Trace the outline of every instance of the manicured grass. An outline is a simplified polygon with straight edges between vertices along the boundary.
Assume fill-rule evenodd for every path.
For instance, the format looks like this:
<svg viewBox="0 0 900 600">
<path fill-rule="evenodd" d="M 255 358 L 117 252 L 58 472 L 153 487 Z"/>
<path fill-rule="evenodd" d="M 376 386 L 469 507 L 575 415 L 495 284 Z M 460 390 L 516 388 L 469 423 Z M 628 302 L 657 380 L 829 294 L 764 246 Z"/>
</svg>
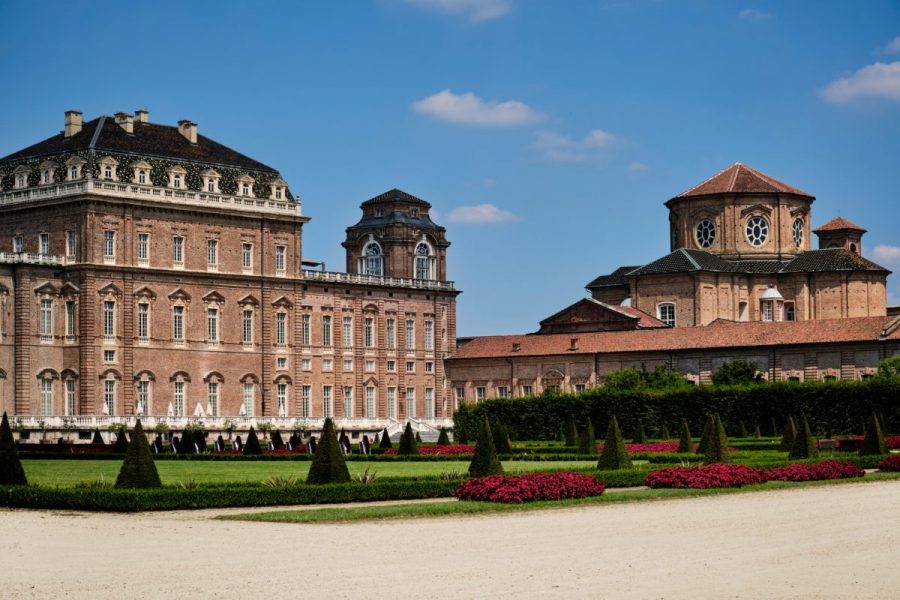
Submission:
<svg viewBox="0 0 900 600">
<path fill-rule="evenodd" d="M 221 516 L 217 519 L 311 524 L 395 519 L 449 516 L 531 510 L 564 508 L 576 506 L 641 501 L 673 499 L 701 496 L 755 492 L 781 489 L 871 482 L 900 479 L 900 473 L 871 473 L 861 478 L 795 483 L 778 481 L 738 488 L 723 488 L 699 490 L 689 489 L 644 489 L 607 493 L 602 496 L 570 500 L 536 502 L 518 505 L 484 502 L 450 501 L 352 508 L 332 508 L 309 510 L 275 511 L 271 512 Z"/>
<path fill-rule="evenodd" d="M 285 477 L 290 475 L 304 480 L 310 467 L 310 462 L 240 461 L 231 462 L 195 461 L 157 461 L 156 465 L 163 485 L 192 481 L 199 483 L 258 482 L 272 476 Z M 70 487 L 79 482 L 93 481 L 101 478 L 114 483 L 121 465 L 121 461 L 107 460 L 51 460 L 29 459 L 22 461 L 29 483 L 33 485 Z M 419 477 L 438 476 L 442 473 L 453 473 L 464 474 L 469 466 L 467 461 L 443 461 L 413 462 L 347 462 L 352 477 L 362 473 L 367 469 L 379 478 L 400 477 Z M 582 461 L 549 461 L 539 462 L 517 461 L 504 461 L 504 469 L 508 472 L 576 470 L 590 470 L 595 464 L 594 460 Z"/>
</svg>

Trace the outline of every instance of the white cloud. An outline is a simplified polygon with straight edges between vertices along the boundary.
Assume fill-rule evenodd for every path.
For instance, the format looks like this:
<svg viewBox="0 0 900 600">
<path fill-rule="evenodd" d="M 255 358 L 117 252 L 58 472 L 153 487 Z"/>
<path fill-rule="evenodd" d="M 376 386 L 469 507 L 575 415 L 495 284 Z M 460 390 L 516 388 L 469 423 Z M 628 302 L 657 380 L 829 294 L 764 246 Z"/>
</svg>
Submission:
<svg viewBox="0 0 900 600">
<path fill-rule="evenodd" d="M 889 63 L 883 63 L 879 62 L 863 67 L 848 77 L 838 79 L 830 83 L 823 89 L 822 94 L 827 101 L 838 103 L 845 103 L 864 98 L 877 98 L 900 101 L 900 61 Z"/>
<path fill-rule="evenodd" d="M 502 102 L 494 100 L 486 101 L 470 92 L 458 95 L 446 89 L 436 94 L 414 102 L 410 107 L 416 111 L 448 122 L 476 125 L 499 126 L 511 126 L 531 123 L 540 120 L 541 115 L 522 102 L 513 100 Z"/>
<path fill-rule="evenodd" d="M 754 9 L 748 9 L 750 8 L 741 10 L 738 14 L 739 18 L 743 20 L 756 22 L 763 21 L 769 19 L 773 15 Z"/>
<path fill-rule="evenodd" d="M 649 170 L 649 168 L 646 164 L 639 162 L 635 161 L 630 163 L 626 166 L 626 172 L 631 174 L 635 174 L 645 172 Z"/>
<path fill-rule="evenodd" d="M 559 162 L 583 162 L 599 156 L 602 152 L 611 148 L 617 143 L 618 138 L 614 134 L 598 129 L 590 131 L 583 139 L 576 139 L 550 131 L 538 132 L 530 147 L 541 151 L 545 158 Z"/>
<path fill-rule="evenodd" d="M 897 246 L 883 245 L 876 245 L 873 251 L 873 256 L 877 262 L 883 263 L 885 265 L 891 265 L 900 267 L 900 247 Z"/>
<path fill-rule="evenodd" d="M 503 17 L 511 11 L 511 6 L 509 0 L 401 0 L 407 4 L 446 14 L 463 16 L 473 23 L 481 22 Z"/>
<path fill-rule="evenodd" d="M 460 206 L 453 209 L 448 215 L 447 220 L 453 223 L 478 224 L 495 224 L 519 221 L 520 217 L 510 212 L 500 209 L 492 204 L 481 204 L 472 206 Z"/>
<path fill-rule="evenodd" d="M 881 51 L 882 54 L 893 54 L 900 53 L 900 36 L 897 36 L 891 41 L 882 48 Z"/>
</svg>

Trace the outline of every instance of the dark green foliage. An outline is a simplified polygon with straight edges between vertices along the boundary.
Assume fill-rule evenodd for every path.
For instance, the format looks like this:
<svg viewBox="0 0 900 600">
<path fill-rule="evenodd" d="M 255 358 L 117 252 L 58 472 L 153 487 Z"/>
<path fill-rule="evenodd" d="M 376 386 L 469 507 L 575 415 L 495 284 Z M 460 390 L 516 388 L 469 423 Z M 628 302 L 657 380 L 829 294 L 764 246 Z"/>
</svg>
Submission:
<svg viewBox="0 0 900 600">
<path fill-rule="evenodd" d="M 9 486 L 18 485 L 27 485 L 27 479 L 19 458 L 6 412 L 4 412 L 0 424 L 0 485 L 5 485 Z"/>
<path fill-rule="evenodd" d="M 749 437 L 749 434 L 747 430 L 743 420 L 740 420 L 738 426 L 738 435 L 737 437 L 741 438 L 745 438 Z"/>
<path fill-rule="evenodd" d="M 454 438 L 458 444 L 464 445 L 468 445 L 469 442 L 467 433 L 465 428 L 460 428 L 454 427 Z"/>
<path fill-rule="evenodd" d="M 468 469 L 468 475 L 471 477 L 482 477 L 492 475 L 503 474 L 503 468 L 498 458 L 496 449 L 494 445 L 494 437 L 486 417 L 480 426 L 477 439 L 475 453 Z"/>
<path fill-rule="evenodd" d="M 799 427 L 795 438 L 789 453 L 789 458 L 798 459 L 816 458 L 819 454 L 816 444 L 805 415 L 801 415 L 799 422 Z"/>
<path fill-rule="evenodd" d="M 381 449 L 389 449 L 393 447 L 390 436 L 386 427 L 385 427 L 382 433 L 379 443 L 378 447 Z"/>
<path fill-rule="evenodd" d="M 878 420 L 877 415 L 873 413 L 866 427 L 864 439 L 859 451 L 859 455 L 879 455 L 886 454 L 887 450 L 882 429 Z"/>
<path fill-rule="evenodd" d="M 753 438 L 758 439 L 760 439 L 762 436 L 759 425 L 758 427 L 757 425 L 753 433 Z"/>
<path fill-rule="evenodd" d="M 775 437 L 779 435 L 779 431 L 777 425 L 775 417 L 772 417 L 771 422 L 771 437 Z"/>
<path fill-rule="evenodd" d="M 406 427 L 400 439 L 397 454 L 400 455 L 418 455 L 418 448 L 414 434 L 412 430 L 410 422 L 407 422 Z"/>
<path fill-rule="evenodd" d="M 376 432 L 373 441 L 372 440 L 371 445 L 374 449 L 375 448 L 379 447 L 380 438 L 379 433 Z"/>
<path fill-rule="evenodd" d="M 284 446 L 283 440 L 279 430 L 276 429 L 271 435 L 270 440 L 272 444 L 274 449 L 278 449 Z"/>
<path fill-rule="evenodd" d="M 415 439 L 416 443 L 422 443 L 422 440 L 419 432 L 417 430 L 415 433 Z"/>
<path fill-rule="evenodd" d="M 115 484 L 115 488 L 148 488 L 161 487 L 161 483 L 146 436 L 143 429 L 139 418 L 132 433 L 131 440 L 127 447 L 126 453 Z"/>
<path fill-rule="evenodd" d="M 667 426 L 664 422 L 661 427 L 659 438 L 664 441 L 671 439 L 671 435 Z"/>
<path fill-rule="evenodd" d="M 196 451 L 193 439 L 194 435 L 192 430 L 184 430 L 181 437 L 179 439 L 176 450 L 180 454 L 194 454 Z"/>
<path fill-rule="evenodd" d="M 707 417 L 701 437 L 696 451 L 698 454 L 705 455 L 710 439 L 713 434 L 713 430 L 715 425 L 715 420 L 712 414 L 707 416 Z"/>
<path fill-rule="evenodd" d="M 242 453 L 245 455 L 257 455 L 262 454 L 262 450 L 254 428 L 251 426 L 247 436 L 246 442 L 244 444 Z"/>
<path fill-rule="evenodd" d="M 686 419 L 682 419 L 681 433 L 677 453 L 690 453 L 694 451 L 691 435 L 688 422 Z"/>
<path fill-rule="evenodd" d="M 496 422 L 492 430 L 495 451 L 499 454 L 507 454 L 512 452 L 512 450 L 507 431 L 505 427 L 501 422 Z"/>
<path fill-rule="evenodd" d="M 330 418 L 326 418 L 316 449 L 306 482 L 308 484 L 326 484 L 350 482 L 350 475 L 344 457 L 340 450 L 333 422 Z"/>
<path fill-rule="evenodd" d="M 712 384 L 718 386 L 731 386 L 736 385 L 759 384 L 764 382 L 762 374 L 758 372 L 758 363 L 744 360 L 737 360 L 724 363 L 711 377 Z"/>
<path fill-rule="evenodd" d="M 556 431 L 555 441 L 564 441 L 565 439 L 565 431 L 564 433 L 563 428 L 562 426 Z"/>
<path fill-rule="evenodd" d="M 591 421 L 587 421 L 583 434 L 579 436 L 579 441 L 578 454 L 585 455 L 597 455 L 597 446 L 593 424 Z"/>
<path fill-rule="evenodd" d="M 98 427 L 94 432 L 92 439 L 92 444 L 103 444 L 105 443 Z"/>
<path fill-rule="evenodd" d="M 794 441 L 797 435 L 797 430 L 796 423 L 792 417 L 788 416 L 785 423 L 781 442 L 779 446 L 780 451 L 789 451 L 792 449 Z"/>
<path fill-rule="evenodd" d="M 113 451 L 115 453 L 123 454 L 127 451 L 129 444 L 124 427 L 118 431 Z"/>
<path fill-rule="evenodd" d="M 888 379 L 886 380 L 895 379 L 900 380 L 900 354 L 880 361 L 876 376 L 881 379 Z"/>
<path fill-rule="evenodd" d="M 441 426 L 439 436 L 437 441 L 437 445 L 450 445 L 450 442 L 448 434 L 445 428 Z"/>
<path fill-rule="evenodd" d="M 647 443 L 647 439 L 643 423 L 643 421 L 639 419 L 636 426 L 634 435 L 632 443 L 637 444 L 643 444 Z"/>
<path fill-rule="evenodd" d="M 574 421 L 571 417 L 567 417 L 566 421 L 565 440 L 565 446 L 570 447 L 577 447 L 578 443 L 578 436 L 576 427 Z"/>
<path fill-rule="evenodd" d="M 632 468 L 632 461 L 625 447 L 624 440 L 615 415 L 612 415 L 610 419 L 602 453 L 598 462 L 598 469 L 603 470 L 607 470 L 628 469 Z"/>
<path fill-rule="evenodd" d="M 704 455 L 704 464 L 722 463 L 725 464 L 731 463 L 731 456 L 728 447 L 728 440 L 726 435 L 724 426 L 718 414 L 711 416 L 713 423 L 711 433 Z"/>
<path fill-rule="evenodd" d="M 604 378 L 604 387 L 613 390 L 625 391 L 644 390 L 682 389 L 690 386 L 686 379 L 679 373 L 666 365 L 657 366 L 653 371 L 648 371 L 643 364 L 640 369 L 636 368 L 627 368 L 608 373 Z"/>
</svg>

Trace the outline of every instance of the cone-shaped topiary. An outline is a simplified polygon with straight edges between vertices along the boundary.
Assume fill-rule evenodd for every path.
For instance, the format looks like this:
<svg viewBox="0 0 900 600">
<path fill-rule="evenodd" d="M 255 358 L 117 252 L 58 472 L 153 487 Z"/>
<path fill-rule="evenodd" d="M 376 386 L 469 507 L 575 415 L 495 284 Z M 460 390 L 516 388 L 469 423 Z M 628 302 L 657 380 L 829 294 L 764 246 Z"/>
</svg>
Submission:
<svg viewBox="0 0 900 600">
<path fill-rule="evenodd" d="M 137 419 L 130 441 L 127 447 L 126 453 L 115 483 L 115 488 L 148 488 L 161 487 L 161 481 L 145 434 L 139 419 Z"/>
<path fill-rule="evenodd" d="M 728 447 L 728 440 L 726 435 L 724 426 L 718 414 L 712 417 L 713 421 L 713 425 L 704 456 L 704 464 L 720 463 L 725 464 L 731 463 L 731 456 Z"/>
<path fill-rule="evenodd" d="M 625 447 L 624 440 L 615 415 L 612 415 L 610 419 L 602 453 L 598 462 L 598 469 L 603 470 L 627 469 L 632 467 L 632 463 L 629 455 Z"/>
<path fill-rule="evenodd" d="M 105 443 L 98 427 L 94 432 L 92 439 L 92 444 L 103 444 Z"/>
<path fill-rule="evenodd" d="M 875 455 L 886 454 L 887 450 L 882 429 L 877 417 L 874 413 L 867 424 L 864 439 L 860 447 L 859 455 Z"/>
<path fill-rule="evenodd" d="M 690 431 L 688 422 L 686 419 L 682 419 L 681 429 L 681 433 L 679 441 L 679 445 L 677 451 L 679 453 L 692 453 L 694 450 Z"/>
<path fill-rule="evenodd" d="M 503 468 L 498 458 L 494 442 L 493 434 L 486 417 L 480 423 L 474 456 L 469 466 L 468 473 L 469 477 L 483 477 L 491 475 L 498 475 L 503 474 Z"/>
<path fill-rule="evenodd" d="M 458 444 L 464 445 L 468 445 L 469 441 L 465 428 L 461 428 L 457 433 L 456 428 L 454 428 L 454 438 Z"/>
<path fill-rule="evenodd" d="M 376 433 L 373 440 L 371 444 L 372 447 L 379 447 L 380 439 L 380 435 L 376 431 Z"/>
<path fill-rule="evenodd" d="M 242 452 L 245 455 L 257 455 L 262 454 L 262 450 L 254 428 L 251 426 L 247 436 L 246 442 L 244 444 Z"/>
<path fill-rule="evenodd" d="M 445 428 L 441 426 L 439 436 L 437 441 L 437 445 L 450 445 L 450 442 L 448 434 Z"/>
<path fill-rule="evenodd" d="M 588 418 L 583 435 L 579 436 L 579 441 L 578 454 L 589 455 L 597 455 L 597 447 L 594 429 L 592 421 Z"/>
<path fill-rule="evenodd" d="M 125 431 L 125 427 L 119 429 L 114 446 L 113 452 L 123 454 L 127 451 L 129 444 Z"/>
<path fill-rule="evenodd" d="M 641 419 L 639 419 L 636 426 L 632 443 L 637 444 L 643 444 L 647 443 L 646 433 L 645 432 L 643 423 Z"/>
<path fill-rule="evenodd" d="M 715 420 L 712 414 L 709 414 L 706 421 L 703 432 L 696 451 L 698 454 L 705 455 L 713 429 L 715 424 Z"/>
<path fill-rule="evenodd" d="M 378 447 L 381 449 L 389 449 L 393 447 L 390 436 L 388 432 L 386 427 L 385 427 L 380 438 Z"/>
<path fill-rule="evenodd" d="M 494 441 L 494 445 L 495 449 L 498 454 L 507 454 L 511 452 L 511 446 L 506 428 L 501 422 L 497 422 L 492 429 L 492 433 Z"/>
<path fill-rule="evenodd" d="M 343 455 L 339 446 L 332 418 L 326 418 L 321 435 L 318 441 L 306 483 L 313 484 L 343 483 L 350 481 L 350 475 Z"/>
<path fill-rule="evenodd" d="M 788 416 L 786 420 L 781 441 L 779 447 L 779 451 L 790 451 L 797 434 L 797 430 L 796 423 L 792 417 Z"/>
<path fill-rule="evenodd" d="M 0 485 L 27 485 L 27 479 L 23 468 L 19 458 L 6 412 L 4 412 L 0 424 Z"/>
<path fill-rule="evenodd" d="M 570 447 L 577 447 L 578 443 L 578 436 L 576 427 L 574 421 L 571 417 L 567 417 L 566 421 L 565 438 L 565 446 Z"/>
<path fill-rule="evenodd" d="M 276 429 L 271 435 L 270 441 L 273 445 L 273 449 L 277 450 L 284 446 L 284 442 L 280 433 L 280 430 Z"/>
<path fill-rule="evenodd" d="M 184 430 L 178 442 L 177 447 L 178 454 L 194 454 L 195 452 L 193 437 L 193 432 L 190 430 Z"/>
<path fill-rule="evenodd" d="M 747 430 L 743 420 L 740 420 L 738 426 L 738 437 L 741 438 L 745 438 L 749 437 L 749 434 Z"/>
<path fill-rule="evenodd" d="M 667 426 L 664 422 L 661 427 L 660 434 L 660 439 L 666 441 L 664 440 L 669 440 L 671 439 L 671 435 Z"/>
<path fill-rule="evenodd" d="M 778 436 L 779 432 L 776 421 L 774 417 L 772 417 L 771 422 L 771 436 L 774 437 Z"/>
<path fill-rule="evenodd" d="M 422 438 L 421 440 L 420 432 L 416 431 L 415 434 L 415 441 L 418 443 L 422 443 Z"/>
<path fill-rule="evenodd" d="M 410 422 L 407 422 L 406 427 L 400 439 L 397 454 L 400 455 L 419 455 L 418 448 L 414 434 L 412 430 Z"/>
<path fill-rule="evenodd" d="M 798 459 L 814 458 L 818 456 L 818 450 L 811 432 L 805 415 L 802 415 L 799 421 L 799 428 L 791 449 L 789 453 L 789 458 Z"/>
<path fill-rule="evenodd" d="M 753 438 L 758 439 L 762 437 L 761 431 L 759 426 L 756 426 L 756 427 L 753 433 Z"/>
</svg>

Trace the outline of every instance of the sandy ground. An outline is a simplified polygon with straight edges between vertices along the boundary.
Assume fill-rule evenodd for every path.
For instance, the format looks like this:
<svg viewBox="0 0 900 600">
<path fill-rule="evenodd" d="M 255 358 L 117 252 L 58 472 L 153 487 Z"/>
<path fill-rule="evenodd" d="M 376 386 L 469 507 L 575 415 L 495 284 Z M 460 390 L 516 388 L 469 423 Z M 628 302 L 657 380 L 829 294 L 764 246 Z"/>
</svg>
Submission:
<svg viewBox="0 0 900 600">
<path fill-rule="evenodd" d="M 214 521 L 210 511 L 122 515 L 26 511 L 0 511 L 0 595 L 4 598 L 288 598 L 569 598 L 855 598 L 900 598 L 900 481 L 892 481 L 655 502 L 597 506 L 513 514 L 330 525 L 301 525 Z"/>
</svg>

